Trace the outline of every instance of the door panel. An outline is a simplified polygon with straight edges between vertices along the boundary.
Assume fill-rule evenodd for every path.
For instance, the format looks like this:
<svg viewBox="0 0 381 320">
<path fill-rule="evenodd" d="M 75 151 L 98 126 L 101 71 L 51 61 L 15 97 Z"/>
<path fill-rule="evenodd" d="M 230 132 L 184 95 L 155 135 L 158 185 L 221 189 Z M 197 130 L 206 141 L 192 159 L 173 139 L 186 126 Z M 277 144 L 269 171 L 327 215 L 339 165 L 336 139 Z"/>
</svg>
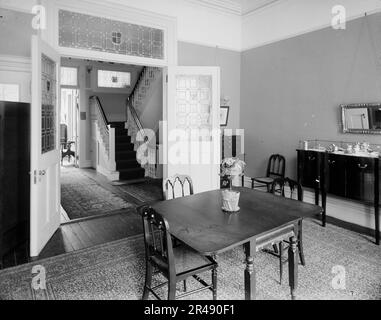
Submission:
<svg viewBox="0 0 381 320">
<path fill-rule="evenodd" d="M 195 193 L 211 190 L 219 188 L 220 141 L 220 126 L 219 119 L 220 97 L 220 79 L 219 68 L 215 67 L 168 67 L 167 98 L 168 102 L 166 111 L 167 119 L 167 139 L 163 138 L 163 142 L 168 144 L 164 147 L 168 162 L 165 172 L 166 176 L 171 176 L 175 174 L 187 174 L 192 177 Z"/>
<path fill-rule="evenodd" d="M 41 40 L 39 36 L 32 36 L 32 93 L 31 116 L 31 193 L 30 206 L 31 210 L 30 243 L 30 256 L 37 256 L 50 238 L 59 226 L 60 222 L 60 180 L 59 125 L 59 77 L 60 57 L 52 48 Z"/>
</svg>

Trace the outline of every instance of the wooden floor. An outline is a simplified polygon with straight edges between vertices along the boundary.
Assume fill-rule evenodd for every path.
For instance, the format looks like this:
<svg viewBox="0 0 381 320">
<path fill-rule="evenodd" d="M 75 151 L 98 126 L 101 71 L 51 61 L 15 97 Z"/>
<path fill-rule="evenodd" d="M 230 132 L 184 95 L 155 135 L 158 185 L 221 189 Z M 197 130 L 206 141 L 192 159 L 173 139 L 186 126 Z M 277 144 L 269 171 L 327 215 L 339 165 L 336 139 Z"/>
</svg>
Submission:
<svg viewBox="0 0 381 320">
<path fill-rule="evenodd" d="M 82 220 L 76 220 L 72 222 L 67 222 L 63 223 L 42 251 L 38 259 L 54 256 L 65 253 L 82 249 L 100 244 L 122 239 L 142 233 L 141 219 L 137 214 L 135 209 L 129 209 L 108 213 L 103 216 L 95 216 L 91 218 L 86 218 Z"/>
<path fill-rule="evenodd" d="M 38 258 L 32 260 L 34 261 L 78 250 L 104 243 L 130 237 L 142 233 L 141 219 L 137 214 L 135 209 L 120 210 L 122 211 L 111 212 L 101 216 L 100 215 L 88 218 L 65 222 L 60 226 L 43 250 Z M 28 255 L 28 244 L 24 243 L 3 258 L 3 264 L 0 268 L 7 268 L 30 262 Z"/>
</svg>

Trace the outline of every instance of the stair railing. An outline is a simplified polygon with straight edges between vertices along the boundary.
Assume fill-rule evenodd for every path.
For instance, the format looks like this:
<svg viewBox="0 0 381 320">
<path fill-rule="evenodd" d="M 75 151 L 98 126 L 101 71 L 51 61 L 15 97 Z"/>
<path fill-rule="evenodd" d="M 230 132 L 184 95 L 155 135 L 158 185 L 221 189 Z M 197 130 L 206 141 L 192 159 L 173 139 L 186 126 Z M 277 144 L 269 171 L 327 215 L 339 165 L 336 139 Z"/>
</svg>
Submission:
<svg viewBox="0 0 381 320">
<path fill-rule="evenodd" d="M 126 104 L 127 116 L 126 126 L 127 126 L 131 140 L 134 144 L 137 151 L 142 144 L 146 143 L 147 147 L 147 159 L 148 161 L 141 166 L 145 169 L 145 175 L 153 178 L 157 178 L 158 158 L 159 160 L 158 149 L 159 149 L 157 143 L 153 146 L 148 142 L 149 138 L 144 129 L 137 113 L 130 99 L 128 99 Z"/>
<path fill-rule="evenodd" d="M 96 122 L 98 129 L 99 139 L 105 152 L 107 157 L 107 169 L 111 171 L 116 171 L 115 150 L 115 129 L 110 126 L 105 113 L 101 102 L 98 96 L 90 96 L 90 107 L 93 105 L 96 117 Z M 101 162 L 99 159 L 99 151 L 97 154 L 98 159 L 97 160 L 97 165 Z"/>
</svg>

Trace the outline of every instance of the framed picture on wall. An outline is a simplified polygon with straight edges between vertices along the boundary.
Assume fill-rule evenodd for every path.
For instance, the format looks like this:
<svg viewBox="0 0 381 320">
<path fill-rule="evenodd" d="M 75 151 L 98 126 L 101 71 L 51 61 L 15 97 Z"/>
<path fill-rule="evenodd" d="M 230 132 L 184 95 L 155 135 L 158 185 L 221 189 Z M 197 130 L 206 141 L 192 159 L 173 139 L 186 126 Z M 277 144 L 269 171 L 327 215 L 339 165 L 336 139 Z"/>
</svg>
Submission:
<svg viewBox="0 0 381 320">
<path fill-rule="evenodd" d="M 220 106 L 220 126 L 227 126 L 228 122 L 229 110 L 230 107 L 228 106 Z"/>
</svg>

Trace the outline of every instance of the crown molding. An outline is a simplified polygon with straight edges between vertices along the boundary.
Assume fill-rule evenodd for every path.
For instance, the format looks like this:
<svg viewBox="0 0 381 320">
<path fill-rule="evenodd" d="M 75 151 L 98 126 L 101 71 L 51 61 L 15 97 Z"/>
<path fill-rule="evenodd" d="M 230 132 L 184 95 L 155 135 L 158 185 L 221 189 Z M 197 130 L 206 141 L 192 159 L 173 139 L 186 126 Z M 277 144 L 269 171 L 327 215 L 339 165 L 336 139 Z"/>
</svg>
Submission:
<svg viewBox="0 0 381 320">
<path fill-rule="evenodd" d="M 240 16 L 242 15 L 242 9 L 241 5 L 234 1 L 226 0 L 185 0 L 188 2 L 201 6 L 206 7 L 217 10 L 222 11 Z"/>
<path fill-rule="evenodd" d="M 236 15 L 241 17 L 245 17 L 250 15 L 258 11 L 268 7 L 273 6 L 284 0 L 273 0 L 258 6 L 252 9 L 247 10 L 237 2 L 229 0 L 186 0 L 186 1 L 200 6 L 207 7 L 212 9 L 221 11 Z"/>
</svg>

